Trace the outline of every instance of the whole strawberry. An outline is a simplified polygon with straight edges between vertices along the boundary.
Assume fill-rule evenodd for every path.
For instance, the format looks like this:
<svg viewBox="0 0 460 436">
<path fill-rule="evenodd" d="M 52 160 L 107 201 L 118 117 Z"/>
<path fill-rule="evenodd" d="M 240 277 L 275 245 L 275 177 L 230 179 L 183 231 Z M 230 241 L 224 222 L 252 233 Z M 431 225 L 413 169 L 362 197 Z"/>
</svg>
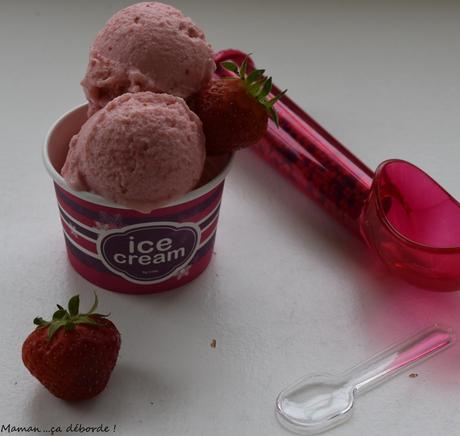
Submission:
<svg viewBox="0 0 460 436">
<path fill-rule="evenodd" d="M 96 294 L 94 304 L 88 313 L 79 314 L 79 296 L 76 295 L 69 300 L 68 311 L 58 304 L 58 310 L 54 313 L 51 321 L 46 321 L 41 318 L 35 318 L 33 323 L 38 326 L 26 339 L 22 348 L 22 358 L 25 365 L 34 376 L 54 395 L 64 400 L 75 401 L 92 398 L 101 392 L 105 387 L 116 362 L 120 346 L 120 335 L 114 324 L 103 315 L 94 312 L 98 303 Z"/>
<path fill-rule="evenodd" d="M 206 140 L 207 154 L 212 155 L 230 152 L 256 144 L 265 134 L 269 117 L 278 123 L 277 115 L 273 107 L 276 102 L 286 91 L 270 100 L 267 98 L 272 88 L 272 79 L 263 76 L 264 70 L 256 69 L 247 75 L 247 57 L 242 63 L 240 67 L 231 61 L 221 63 L 223 67 L 236 75 L 236 77 L 229 77 L 213 80 L 203 87 L 198 93 L 191 97 L 188 103 L 190 107 L 201 119 Z"/>
</svg>

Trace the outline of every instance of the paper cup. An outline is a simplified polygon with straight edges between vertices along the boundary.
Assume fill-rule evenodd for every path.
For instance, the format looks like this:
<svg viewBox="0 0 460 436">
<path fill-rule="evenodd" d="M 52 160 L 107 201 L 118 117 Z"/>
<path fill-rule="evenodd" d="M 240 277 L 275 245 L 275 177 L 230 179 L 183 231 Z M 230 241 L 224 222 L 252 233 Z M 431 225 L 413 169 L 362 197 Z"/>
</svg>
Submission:
<svg viewBox="0 0 460 436">
<path fill-rule="evenodd" d="M 230 155 L 206 162 L 206 171 L 209 180 L 180 199 L 146 214 L 121 206 L 92 193 L 76 191 L 70 188 L 60 174 L 60 170 L 66 158 L 69 141 L 86 120 L 87 105 L 82 105 L 62 116 L 49 131 L 44 150 L 44 164 L 54 183 L 60 216 L 63 228 L 68 257 L 74 269 L 87 280 L 99 287 L 118 292 L 140 294 L 163 292 L 188 283 L 205 270 L 212 256 L 225 177 L 229 170 L 232 159 Z"/>
</svg>

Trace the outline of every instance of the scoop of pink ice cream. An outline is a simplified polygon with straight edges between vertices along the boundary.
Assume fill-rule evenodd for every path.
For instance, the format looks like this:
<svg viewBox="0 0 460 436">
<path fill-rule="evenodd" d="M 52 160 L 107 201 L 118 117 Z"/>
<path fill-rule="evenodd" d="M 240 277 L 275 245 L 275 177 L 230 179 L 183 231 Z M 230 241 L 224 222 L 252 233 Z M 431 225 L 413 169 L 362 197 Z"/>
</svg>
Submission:
<svg viewBox="0 0 460 436">
<path fill-rule="evenodd" d="M 81 83 L 90 105 L 90 115 L 114 98 L 126 92 L 135 92 L 144 91 L 163 92 L 185 98 L 200 89 L 202 85 L 210 79 L 215 68 L 212 49 L 200 28 L 174 7 L 156 2 L 146 2 L 132 5 L 116 13 L 98 34 L 91 48 L 87 72 Z"/>
<path fill-rule="evenodd" d="M 125 94 L 113 100 L 87 120 L 78 134 L 73 137 L 70 143 L 67 159 L 60 173 L 73 189 L 90 191 L 128 207 L 147 212 L 170 200 L 180 197 L 194 188 L 201 176 L 205 160 L 205 140 L 200 119 L 188 107 L 182 98 L 164 94 L 157 94 L 150 92 Z"/>
</svg>

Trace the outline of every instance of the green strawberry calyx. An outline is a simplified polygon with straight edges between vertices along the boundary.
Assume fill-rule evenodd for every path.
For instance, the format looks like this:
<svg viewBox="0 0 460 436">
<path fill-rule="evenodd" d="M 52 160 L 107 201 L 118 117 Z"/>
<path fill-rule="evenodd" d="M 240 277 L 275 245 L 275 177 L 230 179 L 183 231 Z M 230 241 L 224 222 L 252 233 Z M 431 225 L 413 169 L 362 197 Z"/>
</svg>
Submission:
<svg viewBox="0 0 460 436">
<path fill-rule="evenodd" d="M 279 126 L 279 120 L 278 115 L 274 107 L 275 103 L 287 92 L 287 89 L 269 99 L 268 97 L 272 89 L 272 77 L 268 77 L 264 76 L 265 69 L 255 69 L 247 74 L 248 60 L 249 55 L 247 55 L 239 67 L 234 61 L 225 61 L 220 64 L 225 69 L 233 73 L 237 76 L 236 79 L 242 80 L 249 95 L 255 98 L 265 109 L 268 115 L 275 123 L 278 128 Z"/>
<path fill-rule="evenodd" d="M 54 312 L 51 322 L 37 316 L 33 321 L 37 328 L 46 327 L 48 328 L 48 339 L 51 340 L 54 334 L 61 328 L 63 328 L 67 331 L 73 330 L 77 324 L 95 325 L 94 326 L 100 325 L 95 321 L 94 317 L 106 317 L 111 314 L 106 315 L 95 313 L 98 303 L 98 298 L 96 293 L 94 293 L 95 299 L 91 309 L 86 313 L 79 313 L 80 300 L 78 295 L 71 297 L 68 303 L 68 308 L 67 310 L 58 304 L 58 310 Z"/>
</svg>

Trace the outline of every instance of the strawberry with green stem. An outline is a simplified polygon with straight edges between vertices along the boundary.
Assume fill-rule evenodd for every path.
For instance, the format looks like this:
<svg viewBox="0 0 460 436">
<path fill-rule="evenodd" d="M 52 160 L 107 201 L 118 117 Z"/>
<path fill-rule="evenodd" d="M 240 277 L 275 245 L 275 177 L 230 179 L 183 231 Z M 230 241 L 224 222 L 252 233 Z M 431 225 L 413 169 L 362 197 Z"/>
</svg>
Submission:
<svg viewBox="0 0 460 436">
<path fill-rule="evenodd" d="M 79 313 L 79 295 L 72 297 L 69 301 L 67 310 L 57 304 L 58 310 L 54 312 L 50 322 L 38 317 L 33 320 L 37 327 L 26 339 L 22 348 L 22 358 L 25 365 L 34 376 L 54 395 L 64 400 L 73 401 L 86 399 L 96 396 L 105 388 L 116 362 L 120 346 L 120 335 L 114 324 L 104 315 L 95 312 L 98 304 L 97 294 L 93 305 L 87 313 Z"/>
<path fill-rule="evenodd" d="M 235 75 L 211 81 L 189 100 L 189 106 L 201 119 L 206 140 L 207 153 L 211 155 L 225 153 L 250 146 L 260 141 L 266 132 L 268 119 L 271 118 L 278 126 L 278 117 L 274 106 L 279 99 L 285 94 L 286 90 L 271 98 L 269 97 L 272 87 L 272 78 L 264 76 L 265 69 L 255 69 L 248 73 L 248 60 L 247 56 L 239 66 L 231 61 L 222 62 L 221 66 Z"/>
</svg>

